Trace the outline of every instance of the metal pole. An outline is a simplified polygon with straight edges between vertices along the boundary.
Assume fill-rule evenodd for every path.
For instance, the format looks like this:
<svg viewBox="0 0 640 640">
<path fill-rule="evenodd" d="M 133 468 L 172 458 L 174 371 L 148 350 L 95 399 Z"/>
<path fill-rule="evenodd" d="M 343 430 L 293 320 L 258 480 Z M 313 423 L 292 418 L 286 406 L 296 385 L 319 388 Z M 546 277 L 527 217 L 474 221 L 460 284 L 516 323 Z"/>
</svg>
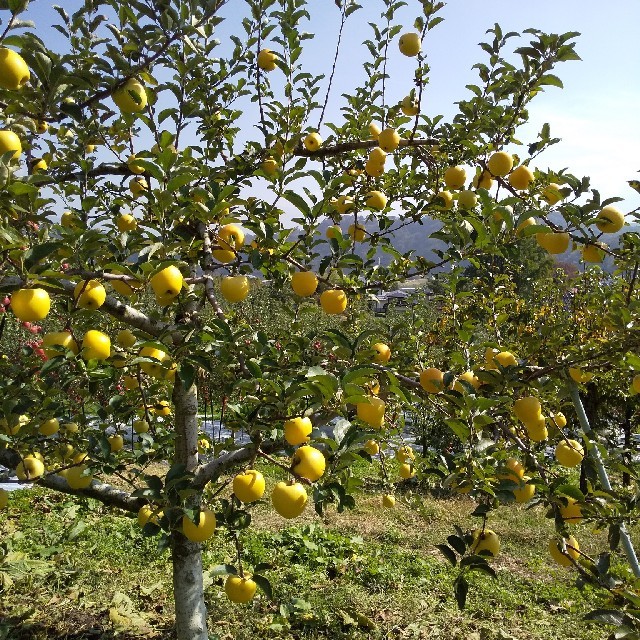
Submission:
<svg viewBox="0 0 640 640">
<path fill-rule="evenodd" d="M 595 434 L 591 427 L 582 402 L 577 384 L 573 379 L 568 379 L 568 385 L 569 391 L 581 426 L 583 431 L 589 438 L 592 444 L 588 451 L 594 461 L 599 479 L 602 485 L 605 490 L 611 492 L 612 488 L 602 457 L 600 450 L 595 441 Z M 636 578 L 640 576 L 640 565 L 625 523 L 621 521 L 620 526 L 620 541 L 630 566 Z"/>
</svg>

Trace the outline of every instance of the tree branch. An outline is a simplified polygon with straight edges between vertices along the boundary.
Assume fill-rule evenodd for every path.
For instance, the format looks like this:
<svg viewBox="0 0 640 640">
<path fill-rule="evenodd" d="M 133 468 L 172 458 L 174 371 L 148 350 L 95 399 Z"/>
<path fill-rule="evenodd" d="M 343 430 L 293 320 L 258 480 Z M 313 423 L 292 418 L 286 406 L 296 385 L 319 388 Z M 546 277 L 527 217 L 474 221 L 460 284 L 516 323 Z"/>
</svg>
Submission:
<svg viewBox="0 0 640 640">
<path fill-rule="evenodd" d="M 339 155 L 350 151 L 371 149 L 378 146 L 378 140 L 358 140 L 356 141 L 341 143 L 335 145 L 322 147 L 315 151 L 309 151 L 302 146 L 298 146 L 293 152 L 293 155 L 314 158 L 322 158 Z M 430 146 L 438 144 L 439 140 L 432 138 L 426 139 L 400 139 L 400 148 Z"/>
</svg>

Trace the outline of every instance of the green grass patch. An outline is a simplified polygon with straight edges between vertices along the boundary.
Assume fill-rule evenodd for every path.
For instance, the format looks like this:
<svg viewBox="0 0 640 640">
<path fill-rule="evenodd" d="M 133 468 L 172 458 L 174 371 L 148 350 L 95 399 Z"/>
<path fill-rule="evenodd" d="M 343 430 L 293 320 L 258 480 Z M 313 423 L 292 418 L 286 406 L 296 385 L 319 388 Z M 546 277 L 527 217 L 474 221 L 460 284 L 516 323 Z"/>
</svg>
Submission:
<svg viewBox="0 0 640 640">
<path fill-rule="evenodd" d="M 473 502 L 458 498 L 443 500 L 422 496 L 409 498 L 420 503 L 420 512 L 402 503 L 394 510 L 380 509 L 380 495 L 361 495 L 354 511 L 318 518 L 309 507 L 303 517 L 293 522 L 283 520 L 264 502 L 255 507 L 252 527 L 240 535 L 247 569 L 265 561 L 273 567 L 266 573 L 273 587 L 274 601 L 261 595 L 248 605 L 231 605 L 223 594 L 223 579 L 209 570 L 220 563 L 235 563 L 235 547 L 223 530 L 204 546 L 206 595 L 213 638 L 430 638 L 478 640 L 602 638 L 603 630 L 580 621 L 584 614 L 597 606 L 599 594 L 574 587 L 575 574 L 552 564 L 545 548 L 553 528 L 541 509 L 500 508 L 489 524 L 501 536 L 502 554 L 492 563 L 498 578 L 471 574 L 467 609 L 459 612 L 451 591 L 456 572 L 435 547 L 453 532 L 454 523 L 468 530 L 479 523 L 468 516 Z M 134 517 L 122 515 L 95 502 L 34 490 L 12 494 L 10 508 L 0 514 L 0 637 L 4 640 L 82 638 L 171 638 L 172 604 L 170 554 L 156 551 L 157 539 L 143 537 Z M 594 555 L 606 548 L 606 536 L 592 534 L 587 525 L 574 528 L 583 548 Z"/>
</svg>

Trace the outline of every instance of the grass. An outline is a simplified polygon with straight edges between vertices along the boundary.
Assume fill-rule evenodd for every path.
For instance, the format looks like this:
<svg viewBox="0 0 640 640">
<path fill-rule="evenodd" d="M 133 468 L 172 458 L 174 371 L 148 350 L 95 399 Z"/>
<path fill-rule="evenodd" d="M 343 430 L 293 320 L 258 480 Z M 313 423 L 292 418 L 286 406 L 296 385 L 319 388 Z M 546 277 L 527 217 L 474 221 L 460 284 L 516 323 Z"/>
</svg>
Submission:
<svg viewBox="0 0 640 640">
<path fill-rule="evenodd" d="M 498 578 L 472 573 L 467 608 L 459 612 L 451 590 L 456 573 L 435 547 L 453 532 L 454 523 L 468 530 L 479 523 L 468 516 L 474 504 L 465 498 L 438 499 L 427 496 L 401 498 L 395 510 L 380 509 L 380 495 L 361 494 L 355 510 L 319 518 L 310 507 L 297 521 L 284 521 L 264 502 L 254 507 L 252 528 L 242 534 L 245 564 L 250 568 L 263 561 L 273 566 L 266 574 L 273 586 L 273 602 L 262 595 L 248 605 L 231 605 L 222 591 L 223 579 L 210 570 L 221 563 L 235 563 L 234 546 L 224 533 L 215 536 L 204 548 L 205 583 L 212 638 L 227 640 L 257 638 L 433 638 L 470 640 L 553 639 L 563 640 L 603 638 L 603 630 L 581 621 L 583 615 L 597 606 L 599 595 L 588 589 L 580 591 L 574 586 L 575 574 L 552 564 L 545 547 L 553 528 L 540 508 L 501 507 L 489 524 L 501 536 L 502 552 L 492 563 Z M 156 551 L 157 539 L 143 537 L 134 518 L 117 513 L 91 500 L 78 500 L 36 489 L 13 494 L 9 509 L 0 513 L 0 640 L 83 638 L 171 638 L 172 604 L 169 554 Z M 583 548 L 593 555 L 606 549 L 606 534 L 595 535 L 585 524 L 574 528 Z M 420 503 L 420 509 L 408 508 L 409 499 Z"/>
</svg>

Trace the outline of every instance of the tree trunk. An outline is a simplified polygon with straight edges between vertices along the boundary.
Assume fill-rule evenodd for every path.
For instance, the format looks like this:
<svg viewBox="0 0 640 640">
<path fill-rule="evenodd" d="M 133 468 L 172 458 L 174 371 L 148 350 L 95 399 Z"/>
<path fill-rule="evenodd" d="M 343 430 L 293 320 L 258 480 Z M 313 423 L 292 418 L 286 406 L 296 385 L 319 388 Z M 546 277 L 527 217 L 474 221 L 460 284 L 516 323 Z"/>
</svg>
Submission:
<svg viewBox="0 0 640 640">
<path fill-rule="evenodd" d="M 173 582 L 175 606 L 176 634 L 177 640 L 208 640 L 206 613 L 203 588 L 203 573 L 201 551 L 201 544 L 188 541 L 179 531 L 172 531 L 171 538 L 171 543 L 173 567 Z"/>
<path fill-rule="evenodd" d="M 206 609 L 204 600 L 201 545 L 189 541 L 179 532 L 174 530 L 171 534 L 171 542 L 173 569 L 173 580 L 175 607 L 176 633 L 177 640 L 208 640 Z M 175 412 L 175 463 L 184 464 L 188 471 L 194 471 L 198 464 L 197 388 L 193 382 L 186 390 L 178 375 L 173 392 L 173 400 Z"/>
</svg>

